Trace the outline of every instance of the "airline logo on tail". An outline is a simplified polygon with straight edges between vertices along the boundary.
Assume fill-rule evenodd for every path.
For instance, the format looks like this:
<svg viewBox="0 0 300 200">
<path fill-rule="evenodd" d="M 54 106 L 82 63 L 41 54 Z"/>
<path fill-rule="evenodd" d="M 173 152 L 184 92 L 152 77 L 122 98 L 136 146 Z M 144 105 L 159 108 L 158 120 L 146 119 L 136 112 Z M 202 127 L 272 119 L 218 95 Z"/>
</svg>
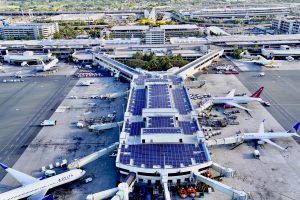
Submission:
<svg viewBox="0 0 300 200">
<path fill-rule="evenodd" d="M 297 134 L 297 132 L 300 126 L 300 122 L 299 122 L 295 124 L 292 129 L 287 132 L 290 133 L 297 137 L 300 137 L 300 135 Z"/>
<path fill-rule="evenodd" d="M 265 87 L 260 87 L 257 91 L 253 93 L 250 97 L 256 98 L 260 98 L 260 96 L 264 88 Z"/>
</svg>

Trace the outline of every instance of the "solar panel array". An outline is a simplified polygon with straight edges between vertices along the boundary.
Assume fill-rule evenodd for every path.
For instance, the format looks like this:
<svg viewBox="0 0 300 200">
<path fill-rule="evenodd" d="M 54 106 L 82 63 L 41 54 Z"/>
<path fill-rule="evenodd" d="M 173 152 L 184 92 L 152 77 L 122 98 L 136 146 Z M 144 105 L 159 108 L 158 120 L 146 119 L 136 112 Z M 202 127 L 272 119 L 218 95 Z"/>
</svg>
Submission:
<svg viewBox="0 0 300 200">
<path fill-rule="evenodd" d="M 168 79 L 152 78 L 148 78 L 147 80 L 146 78 L 146 82 L 168 82 Z"/>
<path fill-rule="evenodd" d="M 180 134 L 181 132 L 181 128 L 171 127 L 169 128 L 147 128 L 143 129 L 143 134 Z"/>
<path fill-rule="evenodd" d="M 150 85 L 149 88 L 149 108 L 171 108 L 171 104 L 169 92 L 168 87 L 168 85 L 164 84 L 159 84 L 155 85 Z"/>
<path fill-rule="evenodd" d="M 199 130 L 197 124 L 195 120 L 191 122 L 189 121 L 181 121 L 177 124 L 179 124 L 179 128 L 180 127 L 183 129 L 183 133 L 186 134 L 192 134 Z"/>
<path fill-rule="evenodd" d="M 176 88 L 172 90 L 174 102 L 175 104 L 175 108 L 177 108 L 180 114 L 188 114 L 192 109 L 191 104 L 189 102 L 187 93 L 185 89 L 181 88 Z"/>
<path fill-rule="evenodd" d="M 163 127 L 174 127 L 174 121 L 173 117 L 149 117 L 148 123 L 148 127 L 150 128 Z"/>
<path fill-rule="evenodd" d="M 207 162 L 207 158 L 204 152 L 202 144 L 198 145 L 190 144 L 145 144 L 141 145 L 129 145 L 127 149 L 123 144 L 121 150 L 120 158 L 120 162 L 129 166 L 131 158 L 133 161 L 133 165 L 141 167 L 143 164 L 147 168 L 153 168 L 153 166 L 164 168 L 167 164 L 167 166 L 171 166 L 174 168 L 178 168 L 183 167 L 180 165 L 187 166 Z M 191 163 L 193 159 L 196 163 Z"/>
<path fill-rule="evenodd" d="M 125 131 L 130 133 L 130 136 L 139 136 L 141 133 L 141 128 L 144 128 L 145 127 L 145 123 L 143 122 L 133 122 L 130 124 L 127 122 L 125 126 Z"/>
<path fill-rule="evenodd" d="M 146 102 L 146 90 L 144 89 L 133 89 L 130 101 L 129 108 L 130 112 L 134 115 L 142 115 L 142 109 L 145 108 Z"/>
</svg>

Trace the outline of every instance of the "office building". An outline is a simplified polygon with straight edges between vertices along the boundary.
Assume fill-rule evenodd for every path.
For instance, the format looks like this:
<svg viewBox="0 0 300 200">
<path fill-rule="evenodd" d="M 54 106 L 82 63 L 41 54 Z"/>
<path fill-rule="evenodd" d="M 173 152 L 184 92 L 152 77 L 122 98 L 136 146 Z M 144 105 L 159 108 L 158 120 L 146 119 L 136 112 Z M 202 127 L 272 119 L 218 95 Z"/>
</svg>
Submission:
<svg viewBox="0 0 300 200">
<path fill-rule="evenodd" d="M 146 31 L 145 36 L 145 43 L 148 44 L 165 44 L 165 32 L 164 30 L 157 27 L 153 27 L 155 28 L 150 28 L 150 29 Z"/>
<path fill-rule="evenodd" d="M 161 25 L 160 28 L 165 31 L 165 35 L 167 41 L 168 39 L 169 41 L 170 37 L 193 37 L 198 36 L 202 33 L 197 25 L 188 24 L 184 24 L 182 25 Z"/>
<path fill-rule="evenodd" d="M 291 34 L 299 34 L 300 32 L 300 19 L 298 18 L 281 18 L 283 19 L 279 19 L 273 20 L 272 24 L 272 28 L 276 30 L 280 33 Z"/>
<path fill-rule="evenodd" d="M 50 38 L 52 37 L 54 33 L 59 31 L 59 28 L 57 23 L 16 23 L 10 26 L 1 26 L 0 29 L 0 36 L 5 39 L 33 39 Z"/>
<path fill-rule="evenodd" d="M 149 26 L 115 26 L 110 29 L 110 33 L 109 34 L 111 38 L 143 38 L 146 31 L 147 30 L 149 29 Z"/>
</svg>

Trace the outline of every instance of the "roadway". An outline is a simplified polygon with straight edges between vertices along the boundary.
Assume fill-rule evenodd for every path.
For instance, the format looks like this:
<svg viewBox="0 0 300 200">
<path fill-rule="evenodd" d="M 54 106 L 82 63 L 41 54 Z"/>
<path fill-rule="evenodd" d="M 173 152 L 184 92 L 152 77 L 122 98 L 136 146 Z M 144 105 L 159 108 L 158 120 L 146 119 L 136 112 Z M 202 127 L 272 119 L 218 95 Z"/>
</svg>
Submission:
<svg viewBox="0 0 300 200">
<path fill-rule="evenodd" d="M 41 128 L 39 125 L 43 120 L 49 118 L 58 106 L 70 89 L 76 84 L 77 80 L 71 77 L 59 76 L 49 76 L 47 77 L 26 77 L 24 82 L 12 83 L 2 83 L 2 79 L 7 79 L 7 77 L 1 77 L 0 90 L 0 113 L 1 111 L 0 120 L 1 122 L 0 127 L 1 131 L 0 138 L 0 161 L 10 166 L 13 166 L 37 134 Z M 2 171 L 0 173 L 0 181 L 6 173 Z"/>
<path fill-rule="evenodd" d="M 271 106 L 266 108 L 280 124 L 287 130 L 289 130 L 295 122 L 299 121 L 300 117 L 300 81 L 299 77 L 300 73 L 298 70 L 265 70 L 265 77 L 257 77 L 257 72 L 246 72 L 240 73 L 237 77 L 245 86 L 249 91 L 256 91 L 260 86 L 264 86 L 265 88 L 262 94 L 262 99 L 271 103 Z M 298 143 L 300 144 L 299 138 L 295 138 Z"/>
</svg>

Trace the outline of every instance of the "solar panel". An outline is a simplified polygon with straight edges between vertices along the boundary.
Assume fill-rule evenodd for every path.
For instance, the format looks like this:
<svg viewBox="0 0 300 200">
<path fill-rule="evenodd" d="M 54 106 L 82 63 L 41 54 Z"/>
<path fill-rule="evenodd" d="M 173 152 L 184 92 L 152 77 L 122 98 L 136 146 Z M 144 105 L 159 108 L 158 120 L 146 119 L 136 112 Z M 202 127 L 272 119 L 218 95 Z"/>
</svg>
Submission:
<svg viewBox="0 0 300 200">
<path fill-rule="evenodd" d="M 189 101 L 187 93 L 185 89 L 183 88 L 176 88 L 172 90 L 173 97 L 175 105 L 175 108 L 177 108 L 180 114 L 188 114 L 191 110 L 192 112 L 192 107 Z"/>
<path fill-rule="evenodd" d="M 205 153 L 202 148 L 202 144 L 198 145 L 190 144 L 145 144 L 141 145 L 129 145 L 128 148 L 122 148 L 121 146 L 120 162 L 124 164 L 129 164 L 132 158 L 135 166 L 139 166 L 144 165 L 148 168 L 152 168 L 154 166 L 158 166 L 164 168 L 166 165 L 178 168 L 182 165 L 187 166 L 192 165 L 192 159 L 194 159 L 196 164 L 207 162 L 207 159 Z"/>
<path fill-rule="evenodd" d="M 148 123 L 148 127 L 150 128 L 163 127 L 174 127 L 174 121 L 173 117 L 149 117 Z"/>
<path fill-rule="evenodd" d="M 171 108 L 171 102 L 168 87 L 169 86 L 165 84 L 163 85 L 159 84 L 157 85 L 150 85 L 148 94 L 149 96 L 149 108 Z"/>
<path fill-rule="evenodd" d="M 142 109 L 145 108 L 146 102 L 146 90 L 144 89 L 133 89 L 132 94 L 130 100 L 129 108 L 131 113 L 134 115 L 142 115 Z"/>
<path fill-rule="evenodd" d="M 168 82 L 168 79 L 152 78 L 149 78 L 144 81 L 148 82 Z"/>
<path fill-rule="evenodd" d="M 189 121 L 181 121 L 178 123 L 179 127 L 181 127 L 183 129 L 183 133 L 186 134 L 192 134 L 199 130 L 198 126 L 195 120 L 191 122 Z"/>
<path fill-rule="evenodd" d="M 143 130 L 143 134 L 180 134 L 181 132 L 181 128 L 171 127 L 173 128 L 144 128 Z"/>
<path fill-rule="evenodd" d="M 131 134 L 129 135 L 132 136 L 139 136 L 141 133 L 141 128 L 144 128 L 145 127 L 145 123 L 143 122 L 132 122 L 130 125 L 129 122 L 126 122 L 125 127 L 125 131 Z"/>
</svg>

